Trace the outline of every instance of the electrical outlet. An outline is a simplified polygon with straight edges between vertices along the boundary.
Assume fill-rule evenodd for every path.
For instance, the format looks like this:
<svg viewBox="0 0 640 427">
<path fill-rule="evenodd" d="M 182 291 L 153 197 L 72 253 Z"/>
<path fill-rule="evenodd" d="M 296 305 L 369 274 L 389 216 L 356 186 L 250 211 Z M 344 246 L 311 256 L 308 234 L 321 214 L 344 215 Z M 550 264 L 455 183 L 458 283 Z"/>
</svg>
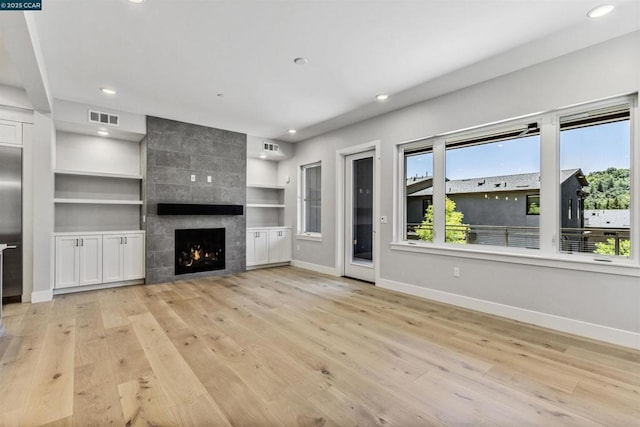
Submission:
<svg viewBox="0 0 640 427">
<path fill-rule="evenodd" d="M 460 276 L 460 268 L 458 267 L 454 267 L 453 270 L 453 276 L 457 278 L 461 277 Z"/>
<path fill-rule="evenodd" d="M 212 178 L 211 176 L 207 176 L 207 181 L 208 183 L 212 183 Z"/>
<path fill-rule="evenodd" d="M 191 182 L 195 182 L 196 180 L 196 176 L 197 175 L 193 174 L 191 176 Z"/>
</svg>

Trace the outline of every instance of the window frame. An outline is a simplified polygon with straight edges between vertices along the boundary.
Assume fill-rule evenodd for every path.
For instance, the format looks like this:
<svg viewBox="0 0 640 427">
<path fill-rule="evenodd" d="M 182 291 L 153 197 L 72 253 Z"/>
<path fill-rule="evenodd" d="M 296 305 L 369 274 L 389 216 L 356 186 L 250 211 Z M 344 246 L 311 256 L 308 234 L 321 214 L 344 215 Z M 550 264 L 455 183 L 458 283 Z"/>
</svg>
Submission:
<svg viewBox="0 0 640 427">
<path fill-rule="evenodd" d="M 627 103 L 630 110 L 630 182 L 632 194 L 638 193 L 640 186 L 640 155 L 638 93 L 628 95 L 615 97 L 521 117 L 515 120 L 507 120 L 454 132 L 449 132 L 409 141 L 396 143 L 395 180 L 394 191 L 395 195 L 394 238 L 390 248 L 397 250 L 486 259 L 495 259 L 500 261 L 543 265 L 580 270 L 600 271 L 607 269 L 618 274 L 640 276 L 640 201 L 638 196 L 631 198 L 631 226 L 630 235 L 632 250 L 630 258 L 603 256 L 591 253 L 566 253 L 561 251 L 558 236 L 560 228 L 560 209 L 565 212 L 566 206 L 560 206 L 560 118 L 571 115 Z M 457 141 L 524 124 L 537 119 L 540 129 L 540 174 L 541 178 L 540 195 L 540 205 L 546 206 L 540 215 L 540 248 L 536 250 L 495 246 L 453 244 L 444 242 L 444 186 L 446 141 Z M 434 242 L 406 240 L 406 208 L 405 151 L 414 151 L 421 146 L 426 148 L 431 145 L 434 155 L 434 192 L 433 196 L 434 214 Z"/>
<path fill-rule="evenodd" d="M 320 241 L 322 238 L 322 215 L 323 211 L 322 206 L 322 161 L 316 161 L 316 162 L 304 164 L 299 166 L 298 171 L 299 177 L 298 182 L 300 183 L 298 191 L 298 228 L 296 238 L 306 240 Z M 320 168 L 320 193 L 321 195 L 319 200 L 320 204 L 319 214 L 320 216 L 320 231 L 307 231 L 306 216 L 306 197 L 307 195 L 306 170 L 317 167 Z"/>
</svg>

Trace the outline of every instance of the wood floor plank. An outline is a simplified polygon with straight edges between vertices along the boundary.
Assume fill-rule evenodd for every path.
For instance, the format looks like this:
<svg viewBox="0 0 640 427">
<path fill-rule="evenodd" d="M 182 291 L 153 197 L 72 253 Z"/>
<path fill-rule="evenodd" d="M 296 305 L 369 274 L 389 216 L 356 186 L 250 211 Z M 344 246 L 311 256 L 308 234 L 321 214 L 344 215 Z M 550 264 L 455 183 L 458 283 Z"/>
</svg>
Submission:
<svg viewBox="0 0 640 427">
<path fill-rule="evenodd" d="M 155 376 L 151 375 L 117 385 L 120 398 L 120 404 L 125 426 L 162 426 L 177 425 L 178 421 L 169 408 L 169 403 L 160 386 Z"/>
<path fill-rule="evenodd" d="M 214 420 L 216 425 L 230 425 L 227 419 L 215 402 L 209 399 L 199 399 L 204 396 L 208 396 L 208 392 L 169 339 L 151 313 L 130 316 L 134 331 L 143 348 L 145 354 L 164 393 L 172 407 L 178 408 L 178 415 L 183 416 L 179 409 L 186 405 L 193 405 L 194 409 L 206 411 L 208 421 Z M 201 419 L 200 414 L 196 419 Z"/>
<path fill-rule="evenodd" d="M 102 358 L 75 368 L 74 377 L 74 393 L 73 404 L 74 410 L 72 416 L 73 424 L 77 426 L 100 425 L 123 425 L 124 421 L 114 373 L 109 358 Z M 108 353 L 108 348 L 104 346 L 104 351 Z M 98 341 L 105 344 L 104 340 Z"/>
<path fill-rule="evenodd" d="M 582 338 L 378 288 L 348 279 L 338 278 L 291 267 L 283 267 L 156 285 L 119 288 L 58 296 L 51 303 L 11 305 L 4 309 L 8 333 L 0 339 L 0 424 L 69 426 L 100 425 L 376 426 L 461 425 L 640 426 L 640 351 Z"/>
<path fill-rule="evenodd" d="M 108 353 L 104 353 L 103 357 L 109 357 L 116 377 L 116 381 L 118 384 L 131 381 L 138 378 L 152 375 L 152 368 L 139 341 L 133 329 L 132 325 L 127 325 L 106 330 L 108 349 Z"/>
<path fill-rule="evenodd" d="M 55 316 L 58 321 L 52 323 L 47 326 L 39 359 L 35 367 L 34 378 L 29 391 L 29 400 L 23 414 L 26 425 L 39 425 L 57 421 L 73 415 L 74 367 L 75 339 L 75 324 L 70 322 L 62 324 L 59 316 Z"/>
</svg>

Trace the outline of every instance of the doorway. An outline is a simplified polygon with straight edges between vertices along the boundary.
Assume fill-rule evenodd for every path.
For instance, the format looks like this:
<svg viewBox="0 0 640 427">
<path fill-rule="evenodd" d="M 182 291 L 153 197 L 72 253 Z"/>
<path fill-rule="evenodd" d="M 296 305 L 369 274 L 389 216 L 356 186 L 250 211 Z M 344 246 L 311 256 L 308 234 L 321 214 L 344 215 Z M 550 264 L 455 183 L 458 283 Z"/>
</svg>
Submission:
<svg viewBox="0 0 640 427">
<path fill-rule="evenodd" d="M 375 233 L 374 208 L 376 200 L 375 176 L 376 170 L 375 151 L 371 150 L 345 156 L 344 203 L 344 276 L 375 283 Z"/>
</svg>

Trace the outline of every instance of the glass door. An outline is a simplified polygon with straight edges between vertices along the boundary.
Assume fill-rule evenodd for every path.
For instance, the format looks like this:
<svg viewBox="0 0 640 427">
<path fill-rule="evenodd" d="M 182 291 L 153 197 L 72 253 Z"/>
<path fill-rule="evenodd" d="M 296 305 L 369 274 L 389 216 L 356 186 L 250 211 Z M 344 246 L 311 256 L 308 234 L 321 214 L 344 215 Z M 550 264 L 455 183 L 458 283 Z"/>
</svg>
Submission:
<svg viewBox="0 0 640 427">
<path fill-rule="evenodd" d="M 370 151 L 346 156 L 345 187 L 345 276 L 351 277 L 371 282 L 375 282 L 374 263 L 374 196 L 375 192 L 374 183 L 375 164 L 374 159 L 374 151 Z"/>
</svg>

